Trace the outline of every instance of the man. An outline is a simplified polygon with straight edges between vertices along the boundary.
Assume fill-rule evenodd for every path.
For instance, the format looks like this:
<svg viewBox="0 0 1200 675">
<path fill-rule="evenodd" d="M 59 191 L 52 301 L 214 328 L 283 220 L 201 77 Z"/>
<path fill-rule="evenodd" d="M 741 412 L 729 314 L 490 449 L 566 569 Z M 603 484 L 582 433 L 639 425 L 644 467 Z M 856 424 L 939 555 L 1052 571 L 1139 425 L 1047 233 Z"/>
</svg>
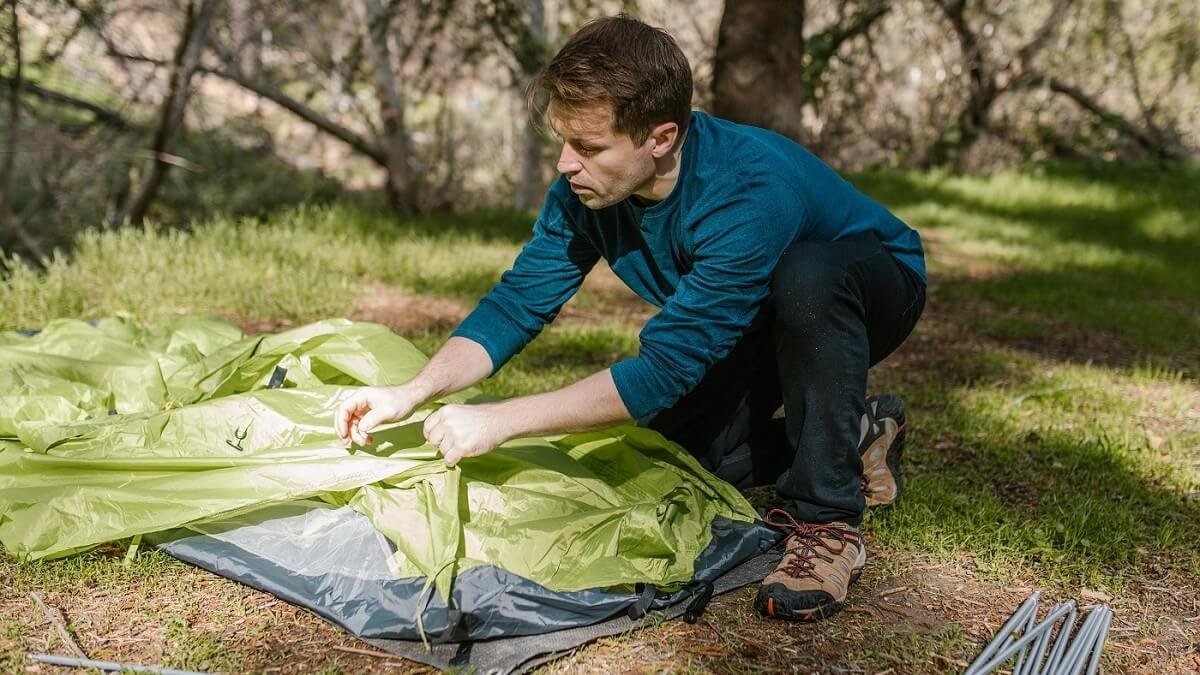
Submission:
<svg viewBox="0 0 1200 675">
<path fill-rule="evenodd" d="M 760 590 L 754 606 L 768 617 L 819 620 L 839 610 L 867 558 L 859 527 L 867 497 L 885 503 L 897 497 L 904 420 L 895 397 L 864 400 L 867 370 L 905 340 L 924 307 L 925 275 L 920 236 L 792 141 L 762 129 L 738 125 L 691 110 L 692 84 L 689 63 L 668 34 L 624 15 L 592 21 L 572 36 L 535 83 L 548 94 L 547 122 L 564 141 L 553 184 L 529 240 L 513 265 L 413 380 L 399 387 L 362 389 L 337 411 L 336 432 L 345 442 L 370 443 L 369 430 L 382 423 L 405 418 L 425 402 L 475 384 L 499 368 L 550 323 L 601 256 L 631 289 L 661 309 L 641 331 L 639 354 L 560 390 L 488 404 L 444 406 L 426 419 L 423 432 L 451 464 L 488 452 L 510 438 L 596 429 L 633 419 L 681 444 L 715 474 L 740 486 L 774 483 L 782 507 L 768 512 L 767 521 L 787 531 L 787 554 Z"/>
</svg>

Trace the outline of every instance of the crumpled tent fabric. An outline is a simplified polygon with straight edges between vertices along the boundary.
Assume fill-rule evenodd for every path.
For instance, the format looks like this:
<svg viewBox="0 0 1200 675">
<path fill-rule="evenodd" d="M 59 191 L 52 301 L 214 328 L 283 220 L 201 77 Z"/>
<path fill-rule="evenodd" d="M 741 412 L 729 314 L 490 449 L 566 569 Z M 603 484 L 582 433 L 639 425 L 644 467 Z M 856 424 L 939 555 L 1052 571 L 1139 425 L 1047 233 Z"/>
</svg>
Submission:
<svg viewBox="0 0 1200 675">
<path fill-rule="evenodd" d="M 475 389 L 442 399 L 392 428 L 374 434 L 375 445 L 350 452 L 332 436 L 332 415 L 351 385 L 388 385 L 408 381 L 426 360 L 409 342 L 376 324 L 328 320 L 273 335 L 246 337 L 233 325 L 212 317 L 176 316 L 143 325 L 117 318 L 91 322 L 59 319 L 35 334 L 0 333 L 0 541 L 9 553 L 34 559 L 67 555 L 104 542 L 181 528 L 210 537 L 213 523 L 242 519 L 249 526 L 273 504 L 312 503 L 364 517 L 388 545 L 383 561 L 394 580 L 420 580 L 445 608 L 457 577 L 476 567 L 489 568 L 560 595 L 605 588 L 624 598 L 637 583 L 676 593 L 697 577 L 696 559 L 711 548 L 715 521 L 735 538 L 724 543 L 751 556 L 767 540 L 752 508 L 735 489 L 707 473 L 685 451 L 652 432 L 629 426 L 584 434 L 515 440 L 488 454 L 447 468 L 421 434 L 422 418 L 443 403 L 487 399 Z M 287 369 L 282 388 L 266 388 L 278 366 Z M 229 575 L 254 583 L 261 573 Z M 411 630 L 381 633 L 402 638 Z M 724 559 L 722 570 L 742 561 Z"/>
</svg>

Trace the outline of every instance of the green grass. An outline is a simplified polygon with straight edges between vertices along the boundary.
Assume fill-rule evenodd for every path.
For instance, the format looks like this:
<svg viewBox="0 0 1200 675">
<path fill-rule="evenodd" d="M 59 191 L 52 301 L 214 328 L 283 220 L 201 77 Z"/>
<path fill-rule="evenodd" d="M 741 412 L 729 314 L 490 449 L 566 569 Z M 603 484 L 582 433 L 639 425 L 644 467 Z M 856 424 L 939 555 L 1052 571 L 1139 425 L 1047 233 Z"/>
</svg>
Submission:
<svg viewBox="0 0 1200 675">
<path fill-rule="evenodd" d="M 487 291 L 520 250 L 516 235 L 482 234 L 470 229 L 471 222 L 449 222 L 445 217 L 399 223 L 391 216 L 368 209 L 346 205 L 326 207 L 298 207 L 277 213 L 270 220 L 219 218 L 182 229 L 155 227 L 87 231 L 78 236 L 70 255 L 59 254 L 42 270 L 14 259 L 8 261 L 9 272 L 0 289 L 0 329 L 16 329 L 40 325 L 57 316 L 93 317 L 118 313 L 144 319 L 165 312 L 227 312 L 246 317 L 272 317 L 300 321 L 352 314 L 354 299 L 368 281 L 389 283 L 408 293 L 427 293 L 473 301 Z M 528 215 L 481 213 L 479 222 L 498 229 L 519 219 L 528 230 Z"/>
<path fill-rule="evenodd" d="M 928 247 L 931 288 L 926 318 L 899 356 L 874 370 L 872 390 L 895 390 L 909 407 L 908 489 L 904 501 L 892 511 L 871 513 L 866 526 L 882 556 L 864 579 L 900 576 L 914 557 L 961 571 L 990 588 L 1018 585 L 1043 588 L 1059 597 L 1076 597 L 1084 587 L 1112 593 L 1117 613 L 1139 623 L 1133 638 L 1157 637 L 1160 620 L 1183 621 L 1182 609 L 1146 603 L 1143 586 L 1179 588 L 1193 596 L 1200 581 L 1200 275 L 1195 272 L 1200 255 L 1200 172 L 1193 168 L 1050 166 L 984 177 L 892 172 L 857 175 L 853 181 L 921 230 Z M 532 215 L 508 210 L 409 221 L 366 208 L 337 204 L 287 209 L 259 219 L 216 218 L 181 230 L 157 229 L 88 232 L 44 271 L 12 261 L 0 288 L 0 329 L 34 327 L 58 316 L 92 317 L 120 313 L 142 318 L 173 311 L 217 311 L 231 316 L 299 321 L 354 315 L 357 299 L 380 283 L 404 293 L 443 297 L 469 307 L 497 280 L 527 237 Z M 567 321 L 554 325 L 482 387 L 492 394 L 511 396 L 559 387 L 636 353 L 638 325 L 615 318 L 602 322 Z M 183 567 L 153 553 L 139 557 L 132 571 L 119 567 L 120 556 L 93 554 L 36 565 L 4 563 L 0 575 L 14 594 L 51 587 L 127 587 L 137 574 L 153 589 L 167 587 Z M 845 664 L 938 672 L 952 659 L 969 659 L 976 644 L 954 624 L 918 634 L 893 627 L 874 631 L 866 643 L 846 646 Z M 214 655 L 215 628 L 192 625 L 169 623 L 162 654 L 175 666 L 238 668 L 247 654 Z M 38 621 L 28 615 L 0 625 L 0 669 L 17 669 L 12 645 Z M 409 336 L 426 352 L 435 349 L 449 331 L 440 327 L 413 331 Z M 579 304 L 601 314 L 615 308 L 604 294 L 585 290 Z M 671 640 L 633 635 L 608 645 L 637 643 L 666 654 Z M 679 653 L 664 667 L 705 670 L 714 662 Z M 1109 650 L 1110 668 L 1124 664 L 1128 653 Z M 758 624 L 743 616 L 745 636 L 756 634 Z M 746 646 L 732 638 L 726 646 L 739 654 Z"/>
<path fill-rule="evenodd" d="M 1155 361 L 1185 367 L 1195 376 L 1200 358 L 1200 314 L 1195 310 L 1200 293 L 1200 276 L 1194 271 L 1200 250 L 1200 168 L 1133 167 L 1117 171 L 1086 167 L 1056 166 L 984 177 L 967 177 L 937 172 L 923 174 L 883 173 L 863 175 L 857 183 L 896 211 L 904 219 L 938 235 L 933 249 L 934 270 L 946 279 L 938 288 L 944 298 L 984 300 L 1053 329 L 1103 329 L 1136 350 L 1145 350 Z M 958 260 L 969 259 L 990 265 L 989 273 L 971 278 L 953 265 L 938 266 L 938 248 L 952 249 Z M 1188 352 L 1181 358 L 1173 358 L 1172 351 Z"/>
</svg>

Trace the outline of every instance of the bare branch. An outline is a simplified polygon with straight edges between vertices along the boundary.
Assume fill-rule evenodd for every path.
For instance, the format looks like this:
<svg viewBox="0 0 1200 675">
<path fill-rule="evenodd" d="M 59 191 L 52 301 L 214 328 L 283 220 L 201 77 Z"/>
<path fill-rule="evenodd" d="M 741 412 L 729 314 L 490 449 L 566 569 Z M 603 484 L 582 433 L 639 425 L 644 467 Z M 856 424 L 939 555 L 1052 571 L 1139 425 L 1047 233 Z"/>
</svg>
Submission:
<svg viewBox="0 0 1200 675">
<path fill-rule="evenodd" d="M 31 81 L 25 80 L 20 85 L 23 93 L 32 95 L 46 101 L 65 105 L 83 110 L 92 114 L 96 121 L 118 129 L 125 129 L 129 127 L 129 123 L 118 113 L 97 104 L 77 98 L 61 92 L 49 89 Z M 0 83 L 12 85 L 15 79 L 0 74 Z"/>
<path fill-rule="evenodd" d="M 1018 50 L 1014 64 L 1020 72 L 1029 67 L 1036 54 L 1044 47 L 1060 26 L 1064 16 L 1074 0 L 1059 0 L 1052 9 L 1049 15 L 1035 34 L 1025 45 Z"/>
<path fill-rule="evenodd" d="M 1051 76 L 1038 72 L 1028 72 L 1015 82 L 1013 87 L 1024 87 L 1028 88 L 1044 86 L 1057 93 L 1065 96 L 1125 136 L 1133 140 L 1147 151 L 1163 159 L 1186 159 L 1186 152 L 1161 142 L 1152 134 L 1141 128 L 1120 114 L 1107 108 L 1078 88 Z"/>
<path fill-rule="evenodd" d="M 265 83 L 254 81 L 245 76 L 227 69 L 199 66 L 197 72 L 230 81 L 255 94 L 271 101 L 324 132 L 344 142 L 382 166 L 387 165 L 387 155 L 381 147 L 353 131 L 334 122 L 312 108 Z M 109 54 L 117 58 L 163 66 L 169 65 L 164 61 L 142 55 L 122 52 L 110 46 Z"/>
<path fill-rule="evenodd" d="M 866 32 L 879 20 L 888 14 L 892 8 L 891 0 L 882 0 L 870 8 L 860 13 L 851 19 L 848 25 L 842 27 L 840 23 L 828 32 L 829 49 L 831 54 L 836 53 L 843 42 L 856 37 Z"/>
<path fill-rule="evenodd" d="M 131 200 L 127 214 L 128 220 L 136 225 L 142 222 L 171 164 L 163 160 L 162 156 L 169 151 L 176 131 L 182 126 L 184 114 L 190 95 L 191 80 L 198 67 L 206 36 L 208 26 L 220 0 L 202 0 L 198 11 L 189 3 L 188 14 L 172 66 L 169 91 L 162 107 L 162 114 L 152 146 L 152 151 L 156 157 L 145 180 Z"/>
<path fill-rule="evenodd" d="M 281 91 L 263 83 L 252 81 L 248 78 L 227 70 L 204 67 L 200 67 L 199 72 L 228 80 L 262 97 L 275 103 L 326 133 L 337 138 L 382 166 L 387 165 L 387 156 L 384 150 L 376 144 L 353 131 L 334 122 L 312 108 L 299 101 L 288 96 Z"/>
<path fill-rule="evenodd" d="M 1157 139 L 1163 139 L 1163 133 L 1154 122 L 1155 104 L 1147 105 L 1143 92 L 1137 61 L 1137 53 L 1134 46 L 1132 37 L 1125 25 L 1124 17 L 1119 2 L 1114 8 L 1114 15 L 1115 27 L 1122 38 L 1126 63 L 1130 75 L 1132 90 L 1147 130 Z"/>
</svg>

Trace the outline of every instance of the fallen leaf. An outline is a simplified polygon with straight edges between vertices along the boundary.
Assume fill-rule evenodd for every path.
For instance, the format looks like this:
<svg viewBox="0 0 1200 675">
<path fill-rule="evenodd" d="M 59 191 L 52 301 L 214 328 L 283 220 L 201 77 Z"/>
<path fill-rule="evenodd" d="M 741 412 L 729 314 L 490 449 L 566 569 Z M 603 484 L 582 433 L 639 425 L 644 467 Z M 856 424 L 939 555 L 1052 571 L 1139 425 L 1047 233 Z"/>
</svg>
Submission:
<svg viewBox="0 0 1200 675">
<path fill-rule="evenodd" d="M 1109 594 L 1102 591 L 1085 588 L 1080 591 L 1080 599 L 1105 603 L 1109 602 L 1114 598 Z"/>
</svg>

